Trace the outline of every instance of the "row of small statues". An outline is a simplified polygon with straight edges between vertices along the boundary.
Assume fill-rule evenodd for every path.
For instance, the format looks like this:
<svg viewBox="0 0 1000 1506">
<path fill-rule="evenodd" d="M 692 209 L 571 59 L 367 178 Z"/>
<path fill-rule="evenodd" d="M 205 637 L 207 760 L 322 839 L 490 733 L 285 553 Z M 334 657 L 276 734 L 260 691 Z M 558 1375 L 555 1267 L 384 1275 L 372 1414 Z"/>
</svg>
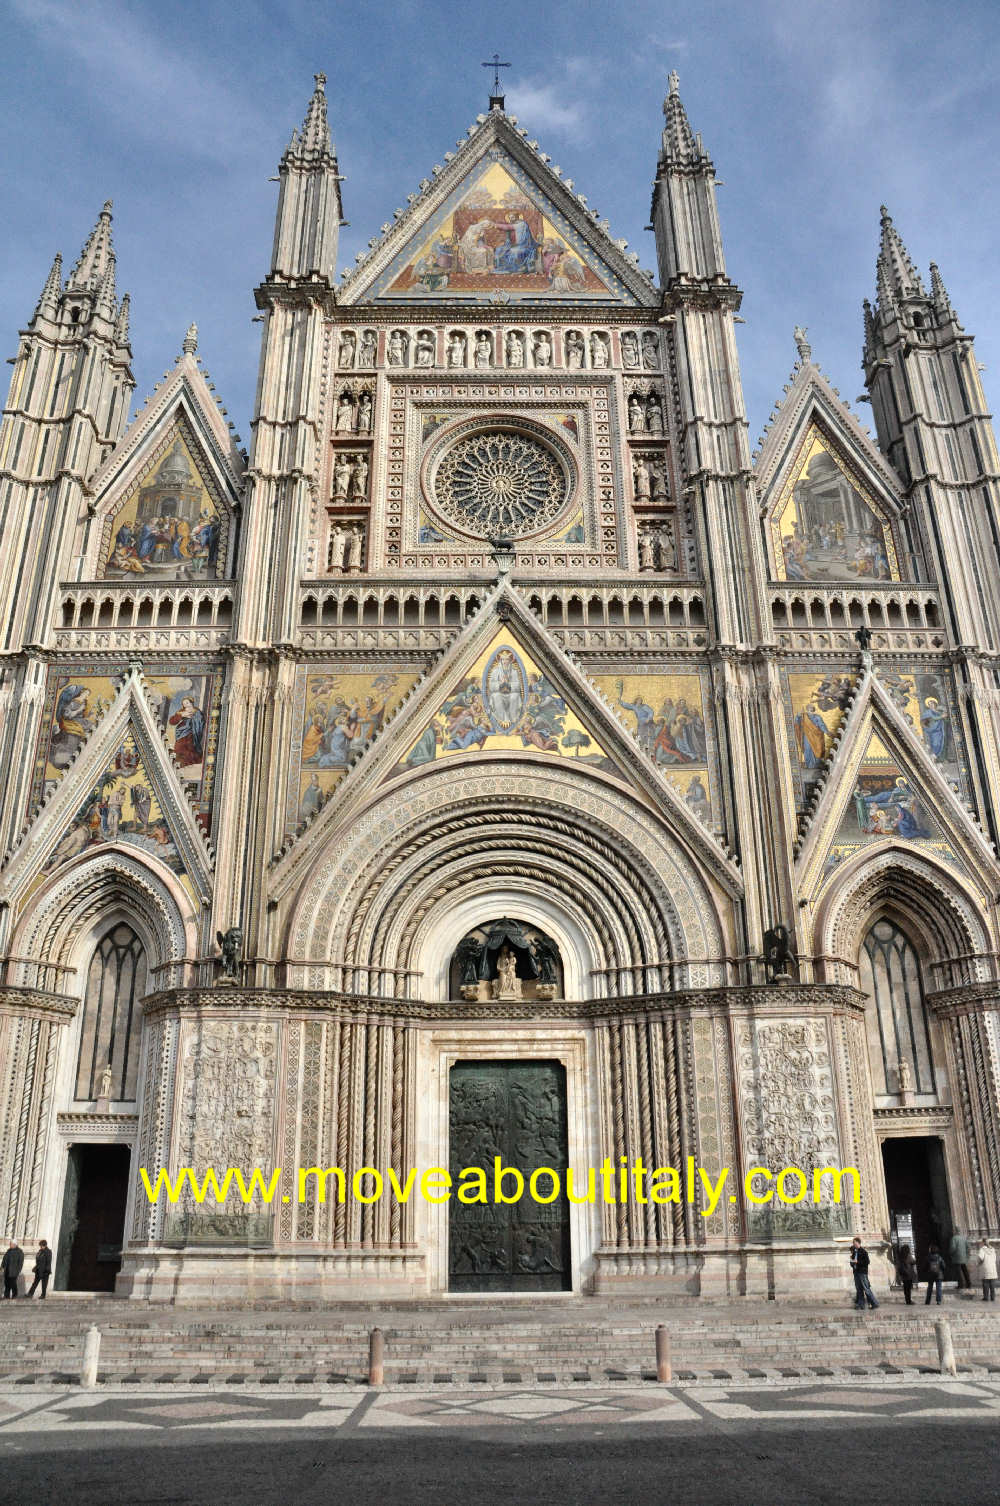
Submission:
<svg viewBox="0 0 1000 1506">
<path fill-rule="evenodd" d="M 630 433 L 644 433 L 660 435 L 664 432 L 663 410 L 661 402 L 657 394 L 651 392 L 645 398 L 639 393 L 633 392 L 628 400 L 628 421 Z"/>
<path fill-rule="evenodd" d="M 665 502 L 669 500 L 669 493 L 666 462 L 660 459 L 640 455 L 633 458 L 633 493 L 636 501 L 650 501 Z"/>
<path fill-rule="evenodd" d="M 363 501 L 367 498 L 369 472 L 369 461 L 363 453 L 353 454 L 339 452 L 336 457 L 333 470 L 333 497 L 335 501 L 342 502 L 348 499 Z"/>
<path fill-rule="evenodd" d="M 355 395 L 348 388 L 342 391 L 338 400 L 335 418 L 335 432 L 340 433 L 370 433 L 372 426 L 373 400 L 371 392 L 365 388 Z"/>
<path fill-rule="evenodd" d="M 652 570 L 667 571 L 676 569 L 676 553 L 671 529 L 669 525 L 656 525 L 651 524 L 640 526 L 638 532 L 639 570 Z"/>
<path fill-rule="evenodd" d="M 346 571 L 361 570 L 364 553 L 365 529 L 363 523 L 353 523 L 343 526 L 340 522 L 336 522 L 331 529 L 329 540 L 327 558 L 327 568 L 331 571 Z"/>
<path fill-rule="evenodd" d="M 482 329 L 471 335 L 455 329 L 446 336 L 444 364 L 450 368 L 488 369 L 497 364 L 497 349 L 493 333 Z M 413 337 L 405 330 L 393 329 L 386 341 L 386 365 L 398 367 L 409 367 L 412 349 L 412 365 L 417 368 L 429 368 L 437 365 L 437 336 L 433 330 L 420 329 Z M 551 368 L 555 359 L 555 342 L 550 331 L 525 332 L 511 329 L 502 344 L 507 369 L 526 368 L 529 355 L 535 368 Z M 593 331 L 587 339 L 581 331 L 573 329 L 563 335 L 563 356 L 566 369 L 606 369 L 612 364 L 611 336 L 605 331 Z M 654 371 L 660 369 L 659 337 L 652 331 L 643 331 L 641 337 L 635 332 L 625 332 L 620 336 L 622 363 L 625 369 Z M 354 331 L 344 330 L 339 337 L 338 368 L 347 369 L 375 367 L 377 353 L 376 331 L 364 330 L 359 341 Z M 370 407 L 368 425 L 358 423 L 357 431 L 366 431 L 370 424 Z"/>
</svg>

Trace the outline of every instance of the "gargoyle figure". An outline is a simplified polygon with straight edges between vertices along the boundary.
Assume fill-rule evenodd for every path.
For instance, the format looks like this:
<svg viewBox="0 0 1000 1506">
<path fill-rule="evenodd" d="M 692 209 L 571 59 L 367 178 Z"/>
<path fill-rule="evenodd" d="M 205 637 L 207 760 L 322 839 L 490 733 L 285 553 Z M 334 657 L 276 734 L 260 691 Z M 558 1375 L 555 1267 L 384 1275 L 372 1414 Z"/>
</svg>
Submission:
<svg viewBox="0 0 1000 1506">
<path fill-rule="evenodd" d="M 789 933 L 787 928 L 780 923 L 773 926 L 764 934 L 764 953 L 761 960 L 765 963 L 768 983 L 789 979 L 788 964 L 792 962 L 797 968 L 797 958 L 789 943 Z"/>
<path fill-rule="evenodd" d="M 243 937 L 242 928 L 235 926 L 229 928 L 225 933 L 217 931 L 217 940 L 221 950 L 221 958 L 224 977 L 236 979 L 238 975 L 238 970 Z"/>
</svg>

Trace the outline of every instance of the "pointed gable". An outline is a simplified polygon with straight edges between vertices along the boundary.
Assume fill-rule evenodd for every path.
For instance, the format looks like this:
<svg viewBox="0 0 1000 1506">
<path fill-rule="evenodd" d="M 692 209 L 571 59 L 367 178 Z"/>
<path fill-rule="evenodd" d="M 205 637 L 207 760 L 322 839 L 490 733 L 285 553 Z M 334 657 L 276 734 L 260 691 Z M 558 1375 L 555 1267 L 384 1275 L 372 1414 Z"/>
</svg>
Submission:
<svg viewBox="0 0 1000 1506">
<path fill-rule="evenodd" d="M 602 305 L 652 305 L 656 293 L 618 243 L 612 241 L 584 204 L 520 135 L 509 118 L 492 111 L 447 167 L 422 184 L 424 191 L 349 279 L 341 302 L 424 303 L 554 302 Z"/>
</svg>

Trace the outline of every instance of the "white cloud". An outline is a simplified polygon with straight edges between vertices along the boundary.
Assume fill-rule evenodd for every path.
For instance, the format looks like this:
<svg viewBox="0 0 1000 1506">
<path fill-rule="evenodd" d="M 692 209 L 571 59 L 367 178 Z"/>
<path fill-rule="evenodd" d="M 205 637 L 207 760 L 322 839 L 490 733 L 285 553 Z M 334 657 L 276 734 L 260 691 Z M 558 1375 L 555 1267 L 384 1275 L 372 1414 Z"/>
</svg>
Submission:
<svg viewBox="0 0 1000 1506">
<path fill-rule="evenodd" d="M 581 139 L 587 135 L 590 112 L 587 102 L 594 98 L 598 90 L 598 80 L 592 59 L 569 57 L 562 64 L 563 77 L 557 80 L 530 77 L 511 85 L 506 94 L 506 110 L 530 129 Z"/>
</svg>

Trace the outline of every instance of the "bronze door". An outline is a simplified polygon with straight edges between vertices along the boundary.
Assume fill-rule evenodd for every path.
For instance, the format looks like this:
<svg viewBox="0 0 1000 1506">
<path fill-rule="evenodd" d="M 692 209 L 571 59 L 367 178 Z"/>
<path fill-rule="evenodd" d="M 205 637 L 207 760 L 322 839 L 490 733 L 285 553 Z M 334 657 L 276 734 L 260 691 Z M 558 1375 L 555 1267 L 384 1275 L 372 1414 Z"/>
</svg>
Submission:
<svg viewBox="0 0 1000 1506">
<path fill-rule="evenodd" d="M 449 1288 L 458 1291 L 546 1291 L 571 1289 L 569 1211 L 565 1195 L 567 1148 L 565 1069 L 553 1061 L 468 1061 L 453 1065 L 450 1082 L 450 1168 L 453 1186 L 449 1206 Z M 494 1201 L 494 1158 L 521 1173 L 525 1185 L 519 1201 L 501 1204 Z M 488 1202 L 461 1203 L 456 1190 L 465 1167 L 481 1167 L 486 1174 Z M 537 1203 L 529 1193 L 529 1177 L 539 1167 L 550 1167 L 559 1177 L 560 1195 L 553 1203 Z M 548 1197 L 554 1188 L 551 1177 L 541 1176 L 536 1186 L 541 1197 Z M 502 1185 L 507 1197 L 516 1192 L 516 1178 L 507 1176 Z"/>
</svg>

